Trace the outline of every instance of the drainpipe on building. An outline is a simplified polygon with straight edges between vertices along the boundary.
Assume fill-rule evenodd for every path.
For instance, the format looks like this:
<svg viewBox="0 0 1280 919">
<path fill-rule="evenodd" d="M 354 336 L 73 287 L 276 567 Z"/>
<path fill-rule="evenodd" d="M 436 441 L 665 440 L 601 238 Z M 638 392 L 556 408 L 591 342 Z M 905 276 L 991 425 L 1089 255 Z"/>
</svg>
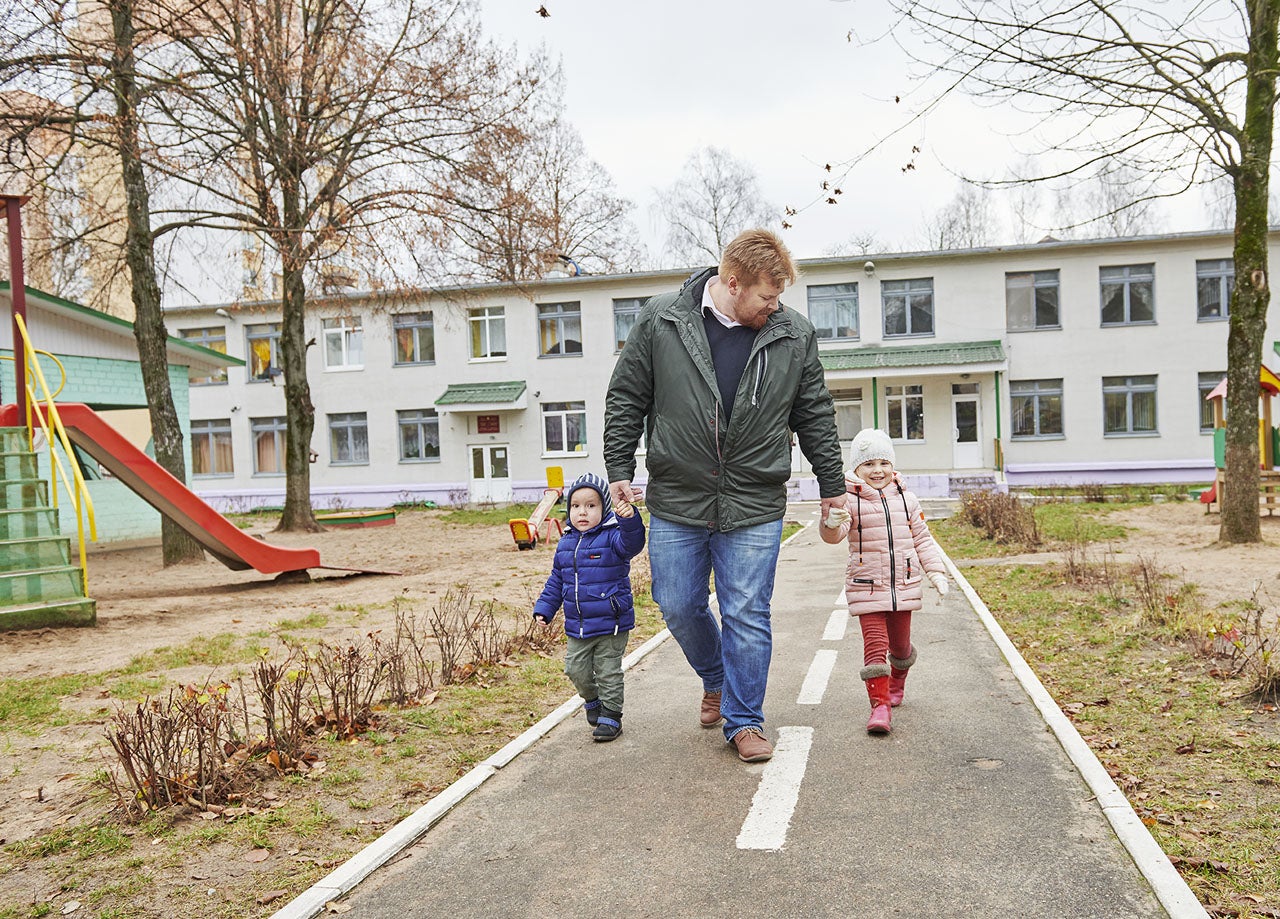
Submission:
<svg viewBox="0 0 1280 919">
<path fill-rule="evenodd" d="M 999 472 L 1003 468 L 1002 445 L 1002 426 L 1001 403 L 1000 372 L 995 370 L 994 376 L 995 410 L 996 428 L 996 439 L 994 455 L 995 470 Z"/>
<path fill-rule="evenodd" d="M 877 378 L 873 376 L 871 382 L 873 410 L 873 423 L 872 427 L 879 428 L 879 417 L 878 386 L 878 382 Z"/>
</svg>

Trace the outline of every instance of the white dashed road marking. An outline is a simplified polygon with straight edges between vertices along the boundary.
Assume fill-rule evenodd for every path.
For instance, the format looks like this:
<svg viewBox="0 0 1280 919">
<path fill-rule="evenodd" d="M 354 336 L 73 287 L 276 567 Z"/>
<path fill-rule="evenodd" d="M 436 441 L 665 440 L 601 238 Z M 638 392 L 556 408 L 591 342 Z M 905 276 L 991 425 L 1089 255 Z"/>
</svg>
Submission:
<svg viewBox="0 0 1280 919">
<path fill-rule="evenodd" d="M 735 843 L 739 849 L 778 851 L 783 847 L 788 829 L 798 798 L 812 742 L 813 727 L 784 726 L 780 728 L 773 756 L 766 764 L 749 812 Z"/>
<path fill-rule="evenodd" d="M 806 676 L 797 699 L 797 704 L 804 705 L 816 705 L 821 703 L 828 682 L 835 665 L 838 651 L 825 649 L 817 651 Z"/>
<path fill-rule="evenodd" d="M 838 641 L 844 638 L 849 617 L 848 608 L 838 608 L 832 611 L 823 633 L 822 640 L 827 641 Z"/>
</svg>

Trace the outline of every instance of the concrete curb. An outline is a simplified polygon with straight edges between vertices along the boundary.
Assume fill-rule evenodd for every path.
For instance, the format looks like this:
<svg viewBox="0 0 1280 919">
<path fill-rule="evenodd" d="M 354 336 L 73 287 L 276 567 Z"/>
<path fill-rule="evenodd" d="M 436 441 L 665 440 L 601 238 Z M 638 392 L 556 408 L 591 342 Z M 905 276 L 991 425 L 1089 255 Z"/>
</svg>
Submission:
<svg viewBox="0 0 1280 919">
<path fill-rule="evenodd" d="M 1033 672 L 984 603 L 951 559 L 944 553 L 944 560 L 951 575 L 990 634 L 1022 686 L 1095 796 L 1118 837 L 1171 919 L 1208 919 L 1208 914 L 1154 839 L 1094 753 Z"/>
</svg>

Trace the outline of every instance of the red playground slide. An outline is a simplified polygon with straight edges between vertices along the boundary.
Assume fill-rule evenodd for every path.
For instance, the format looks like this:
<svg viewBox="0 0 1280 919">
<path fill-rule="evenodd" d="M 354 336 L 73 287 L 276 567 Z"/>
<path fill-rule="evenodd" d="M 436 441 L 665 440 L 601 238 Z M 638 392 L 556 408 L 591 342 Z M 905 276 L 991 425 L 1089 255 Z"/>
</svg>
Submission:
<svg viewBox="0 0 1280 919">
<path fill-rule="evenodd" d="M 120 481 L 192 536 L 212 555 L 233 570 L 253 569 L 268 574 L 322 567 L 318 550 L 310 548 L 290 548 L 274 546 L 247 534 L 201 499 L 152 459 L 133 445 L 86 405 L 74 403 L 58 403 L 57 410 L 72 443 L 91 456 Z M 24 420 L 17 417 L 15 405 L 6 405 L 0 415 L 0 425 L 22 426 Z"/>
</svg>

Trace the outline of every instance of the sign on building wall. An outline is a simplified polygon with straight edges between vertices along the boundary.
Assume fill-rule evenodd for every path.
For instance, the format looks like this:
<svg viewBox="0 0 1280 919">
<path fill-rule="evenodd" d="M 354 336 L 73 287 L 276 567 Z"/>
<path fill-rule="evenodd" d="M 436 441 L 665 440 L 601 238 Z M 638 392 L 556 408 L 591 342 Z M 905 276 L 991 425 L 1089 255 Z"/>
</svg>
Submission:
<svg viewBox="0 0 1280 919">
<path fill-rule="evenodd" d="M 500 415 L 492 414 L 494 415 L 477 415 L 477 433 L 484 434 L 495 434 L 500 433 Z"/>
</svg>

